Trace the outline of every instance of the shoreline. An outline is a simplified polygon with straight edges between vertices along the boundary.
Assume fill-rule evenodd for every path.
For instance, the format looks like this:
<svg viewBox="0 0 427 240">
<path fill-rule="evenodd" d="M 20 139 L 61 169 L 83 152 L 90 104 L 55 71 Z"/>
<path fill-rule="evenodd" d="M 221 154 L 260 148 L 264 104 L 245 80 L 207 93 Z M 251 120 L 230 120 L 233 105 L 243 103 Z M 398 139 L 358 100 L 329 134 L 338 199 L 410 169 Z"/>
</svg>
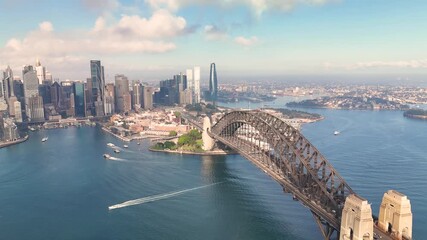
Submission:
<svg viewBox="0 0 427 240">
<path fill-rule="evenodd" d="M 129 142 L 132 140 L 130 139 L 129 138 L 120 136 L 112 132 L 112 131 L 105 127 L 101 125 L 102 130 L 108 133 L 109 133 L 115 137 L 125 142 Z"/>
<path fill-rule="evenodd" d="M 17 140 L 8 142 L 0 143 L 0 148 L 3 148 L 18 144 L 22 143 L 28 140 L 29 139 L 29 135 L 26 135 L 26 136 Z"/>
<path fill-rule="evenodd" d="M 427 120 L 427 116 L 421 115 L 420 115 L 404 114 L 404 117 L 412 119 L 425 120 Z"/>
<path fill-rule="evenodd" d="M 209 156 L 224 156 L 228 155 L 237 154 L 237 153 L 222 151 L 224 150 L 218 150 L 203 152 L 195 152 L 185 151 L 167 150 L 162 150 L 154 149 L 151 147 L 150 146 L 149 151 L 156 152 L 161 152 L 171 154 L 190 155 Z"/>
</svg>

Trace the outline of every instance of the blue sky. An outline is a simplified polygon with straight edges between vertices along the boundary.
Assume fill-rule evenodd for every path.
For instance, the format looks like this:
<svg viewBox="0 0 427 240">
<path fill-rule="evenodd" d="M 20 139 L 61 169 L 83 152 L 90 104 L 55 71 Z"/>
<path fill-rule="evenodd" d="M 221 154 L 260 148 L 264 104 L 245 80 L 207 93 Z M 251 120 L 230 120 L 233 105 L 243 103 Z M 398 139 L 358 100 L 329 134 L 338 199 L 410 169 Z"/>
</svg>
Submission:
<svg viewBox="0 0 427 240">
<path fill-rule="evenodd" d="M 56 79 L 85 79 L 89 74 L 89 59 L 101 59 L 110 81 L 116 73 L 123 73 L 132 79 L 153 80 L 162 79 L 196 65 L 202 66 L 203 75 L 207 75 L 209 63 L 216 62 L 220 76 L 228 80 L 257 76 L 308 75 L 332 75 L 382 74 L 402 77 L 415 75 L 425 77 L 427 67 L 427 13 L 427 1 L 417 0 L 205 0 L 83 0 L 67 1 L 41 0 L 37 1 L 15 0 L 0 0 L 0 68 L 10 65 L 18 76 L 22 65 L 33 64 L 38 57 Z"/>
</svg>

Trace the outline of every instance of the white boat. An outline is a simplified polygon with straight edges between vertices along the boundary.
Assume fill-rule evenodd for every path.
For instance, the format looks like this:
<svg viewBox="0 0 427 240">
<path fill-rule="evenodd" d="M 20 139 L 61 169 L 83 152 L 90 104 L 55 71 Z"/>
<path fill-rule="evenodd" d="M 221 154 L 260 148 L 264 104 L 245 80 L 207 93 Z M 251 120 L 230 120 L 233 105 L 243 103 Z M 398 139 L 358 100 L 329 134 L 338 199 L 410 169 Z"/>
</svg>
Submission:
<svg viewBox="0 0 427 240">
<path fill-rule="evenodd" d="M 112 143 L 107 143 L 107 146 L 112 147 L 116 146 Z"/>
<path fill-rule="evenodd" d="M 104 154 L 103 157 L 106 159 L 110 159 L 111 157 L 112 156 L 108 154 Z"/>
<path fill-rule="evenodd" d="M 125 145 L 122 147 L 127 148 L 128 148 L 128 145 Z"/>
<path fill-rule="evenodd" d="M 45 138 L 41 138 L 43 139 L 40 141 L 45 142 L 48 140 L 48 137 L 43 137 Z"/>
<path fill-rule="evenodd" d="M 339 135 L 341 133 L 338 131 L 334 131 L 334 135 Z"/>
<path fill-rule="evenodd" d="M 35 131 L 36 129 L 32 127 L 28 127 L 31 131 Z"/>
<path fill-rule="evenodd" d="M 140 145 L 140 142 L 137 142 L 137 145 Z"/>
<path fill-rule="evenodd" d="M 115 149 L 114 152 L 116 153 L 120 153 L 120 150 L 119 149 Z"/>
</svg>

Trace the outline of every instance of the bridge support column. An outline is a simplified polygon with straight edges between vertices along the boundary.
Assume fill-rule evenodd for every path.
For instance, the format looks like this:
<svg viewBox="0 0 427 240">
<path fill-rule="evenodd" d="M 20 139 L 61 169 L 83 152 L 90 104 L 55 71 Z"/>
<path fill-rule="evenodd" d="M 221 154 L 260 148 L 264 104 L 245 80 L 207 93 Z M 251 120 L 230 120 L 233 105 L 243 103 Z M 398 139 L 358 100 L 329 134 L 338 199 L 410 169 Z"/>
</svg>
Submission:
<svg viewBox="0 0 427 240">
<path fill-rule="evenodd" d="M 410 200 L 404 195 L 398 192 L 393 190 L 389 190 L 384 194 L 380 209 L 378 223 L 378 227 L 382 230 L 389 233 L 394 236 L 398 239 L 412 239 L 412 216 Z"/>
<path fill-rule="evenodd" d="M 212 139 L 208 133 L 211 129 L 211 123 L 210 118 L 206 116 L 204 119 L 203 124 L 202 141 L 203 139 L 203 150 L 207 151 L 211 151 L 212 150 L 215 143 L 215 141 L 213 138 Z"/>
<path fill-rule="evenodd" d="M 340 232 L 340 240 L 373 240 L 373 222 L 371 206 L 368 201 L 356 195 L 352 194 L 347 197 L 345 203 L 342 213 L 341 225 Z"/>
</svg>

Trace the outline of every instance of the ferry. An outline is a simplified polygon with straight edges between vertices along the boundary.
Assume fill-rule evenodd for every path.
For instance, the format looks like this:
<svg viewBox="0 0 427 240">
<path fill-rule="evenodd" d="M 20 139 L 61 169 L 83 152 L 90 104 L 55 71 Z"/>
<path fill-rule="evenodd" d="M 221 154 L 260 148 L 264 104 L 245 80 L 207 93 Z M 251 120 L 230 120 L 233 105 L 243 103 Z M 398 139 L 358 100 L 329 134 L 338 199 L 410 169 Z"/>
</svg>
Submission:
<svg viewBox="0 0 427 240">
<path fill-rule="evenodd" d="M 112 143 L 107 143 L 107 146 L 112 147 L 116 146 Z"/>
<path fill-rule="evenodd" d="M 127 148 L 128 148 L 128 145 L 125 145 L 122 147 Z"/>
<path fill-rule="evenodd" d="M 106 159 L 110 159 L 111 157 L 111 155 L 107 154 L 103 154 L 103 157 Z"/>
<path fill-rule="evenodd" d="M 41 138 L 43 139 L 40 141 L 45 142 L 48 140 L 48 137 L 43 137 L 45 138 Z"/>
<path fill-rule="evenodd" d="M 334 135 L 339 135 L 341 133 L 338 131 L 334 131 Z"/>
<path fill-rule="evenodd" d="M 115 149 L 114 152 L 116 153 L 120 153 L 120 150 L 119 149 Z"/>
</svg>

